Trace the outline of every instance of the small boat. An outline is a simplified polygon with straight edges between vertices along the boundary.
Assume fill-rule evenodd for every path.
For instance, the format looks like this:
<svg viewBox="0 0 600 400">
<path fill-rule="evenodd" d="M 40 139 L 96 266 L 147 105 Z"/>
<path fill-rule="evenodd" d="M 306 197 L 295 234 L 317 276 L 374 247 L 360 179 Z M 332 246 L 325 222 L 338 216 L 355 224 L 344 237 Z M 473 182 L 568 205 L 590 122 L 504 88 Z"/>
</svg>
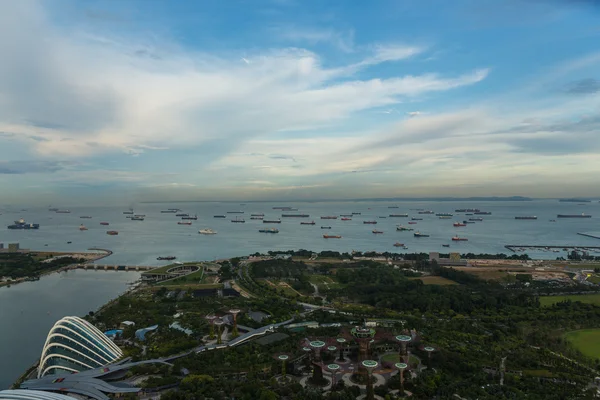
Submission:
<svg viewBox="0 0 600 400">
<path fill-rule="evenodd" d="M 550 220 L 548 221 L 550 222 L 556 222 L 556 220 L 552 219 Z"/>
<path fill-rule="evenodd" d="M 344 217 L 340 219 L 343 221 L 348 221 L 353 219 L 348 217 Z"/>
<path fill-rule="evenodd" d="M 442 247 L 450 247 L 450 245 L 448 244 L 442 244 Z"/>
<path fill-rule="evenodd" d="M 217 234 L 217 232 L 209 228 L 204 228 L 206 229 L 201 229 L 197 232 L 200 234 L 208 235 L 212 235 Z"/>
<path fill-rule="evenodd" d="M 419 232 L 415 232 L 414 235 L 414 237 L 428 237 L 431 236 L 427 234 L 423 234 Z"/>
<path fill-rule="evenodd" d="M 190 221 L 178 221 L 177 224 L 180 225 L 192 225 L 192 222 Z"/>
<path fill-rule="evenodd" d="M 329 239 L 330 238 L 338 239 L 342 237 L 343 236 L 337 235 L 323 235 L 323 238 Z"/>
<path fill-rule="evenodd" d="M 108 226 L 110 224 L 107 222 L 100 222 L 100 225 Z"/>
<path fill-rule="evenodd" d="M 70 244 L 72 243 L 72 241 L 68 241 L 65 243 Z"/>
<path fill-rule="evenodd" d="M 114 230 L 110 230 L 106 232 L 109 235 L 118 235 L 119 233 L 119 232 Z"/>
<path fill-rule="evenodd" d="M 383 234 L 383 231 L 377 230 L 372 230 L 372 233 L 375 234 Z"/>
<path fill-rule="evenodd" d="M 413 217 L 410 219 L 413 221 L 418 221 L 423 220 L 423 218 Z"/>
<path fill-rule="evenodd" d="M 406 227 L 405 227 L 401 225 L 400 225 L 398 226 L 397 226 L 396 230 L 399 231 L 411 231 L 414 229 Z"/>
<path fill-rule="evenodd" d="M 259 232 L 264 233 L 279 233 L 279 230 L 276 228 L 265 228 L 263 229 L 259 229 Z"/>
<path fill-rule="evenodd" d="M 417 224 L 417 222 L 413 221 L 409 221 L 408 224 Z"/>
<path fill-rule="evenodd" d="M 406 246 L 402 243 L 397 242 L 392 246 L 397 247 L 404 247 Z"/>
<path fill-rule="evenodd" d="M 377 221 L 363 221 L 363 224 L 377 224 Z"/>
<path fill-rule="evenodd" d="M 453 225 L 455 227 L 464 227 L 467 225 L 464 223 L 458 222 L 454 222 Z"/>
<path fill-rule="evenodd" d="M 468 239 L 467 238 L 463 238 L 456 236 L 455 236 L 451 238 L 453 239 L 451 240 L 456 241 L 468 241 Z"/>
<path fill-rule="evenodd" d="M 156 260 L 173 260 L 177 258 L 174 256 L 160 256 L 156 258 L 158 259 Z"/>
<path fill-rule="evenodd" d="M 385 216 L 379 216 L 378 218 L 384 219 L 388 217 Z"/>
<path fill-rule="evenodd" d="M 59 210 L 55 211 L 55 213 L 67 214 L 70 213 L 70 210 Z"/>
<path fill-rule="evenodd" d="M 340 214 L 340 217 L 351 217 L 354 215 L 352 214 Z"/>
<path fill-rule="evenodd" d="M 321 229 L 331 229 L 331 226 L 321 226 Z"/>
<path fill-rule="evenodd" d="M 330 219 L 334 220 L 338 218 L 337 216 L 322 216 L 319 218 L 324 219 Z"/>
<path fill-rule="evenodd" d="M 81 231 L 85 231 L 89 229 L 86 227 L 82 224 L 81 226 L 80 224 L 79 230 Z"/>
<path fill-rule="evenodd" d="M 217 218 L 226 218 L 226 216 L 224 215 L 215 215 L 212 217 Z"/>
<path fill-rule="evenodd" d="M 134 214 L 133 210 L 128 210 L 130 211 L 124 211 L 123 214 L 128 215 L 132 215 Z"/>
<path fill-rule="evenodd" d="M 136 215 L 135 215 L 131 217 L 131 220 L 134 221 L 144 221 L 144 217 Z"/>
<path fill-rule="evenodd" d="M 302 225 L 315 225 L 315 222 L 314 221 L 306 222 L 308 221 L 303 221 L 299 223 Z"/>
</svg>

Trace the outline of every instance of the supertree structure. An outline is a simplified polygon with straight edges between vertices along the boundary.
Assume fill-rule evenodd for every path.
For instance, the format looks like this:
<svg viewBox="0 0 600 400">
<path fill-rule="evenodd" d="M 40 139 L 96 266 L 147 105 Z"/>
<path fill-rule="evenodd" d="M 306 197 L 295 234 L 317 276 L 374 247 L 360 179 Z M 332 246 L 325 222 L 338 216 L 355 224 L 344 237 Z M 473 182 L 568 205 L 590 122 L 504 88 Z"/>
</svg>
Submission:
<svg viewBox="0 0 600 400">
<path fill-rule="evenodd" d="M 313 369 L 312 384 L 320 385 L 326 382 L 323 377 L 322 367 L 320 361 L 321 363 L 320 351 L 326 344 L 325 342 L 316 340 L 318 341 L 311 341 L 309 344 L 310 348 L 314 350 L 314 358 L 312 364 Z"/>
<path fill-rule="evenodd" d="M 235 338 L 239 336 L 238 328 L 237 323 L 237 314 L 238 314 L 242 311 L 238 309 L 232 309 L 228 311 L 232 314 L 233 318 L 232 338 Z"/>
<path fill-rule="evenodd" d="M 212 339 L 211 340 L 215 338 L 214 326 L 214 322 L 216 318 L 216 316 L 214 315 L 209 315 L 205 316 L 205 318 L 209 323 L 210 326 L 209 339 Z"/>
<path fill-rule="evenodd" d="M 282 354 L 278 356 L 277 359 L 282 362 L 282 372 L 281 370 L 282 376 L 282 378 L 285 382 L 286 378 L 286 371 L 287 373 L 286 363 L 289 358 L 290 357 L 286 354 Z"/>
<path fill-rule="evenodd" d="M 340 337 L 336 339 L 337 344 L 338 342 L 339 352 L 339 356 L 338 361 L 343 362 L 345 361 L 343 351 L 343 347 L 347 341 L 346 340 L 345 338 Z"/>
<path fill-rule="evenodd" d="M 364 326 L 357 326 L 351 329 L 351 334 L 359 345 L 359 362 L 368 359 L 369 355 L 369 346 L 373 340 L 376 332 L 375 329 Z"/>
<path fill-rule="evenodd" d="M 374 400 L 374 395 L 372 377 L 373 370 L 378 366 L 378 362 L 373 360 L 364 360 L 361 364 L 367 371 L 368 376 L 367 381 L 367 390 L 366 399 L 369 400 Z"/>
<path fill-rule="evenodd" d="M 400 343 L 400 345 L 399 360 L 405 362 L 403 363 L 408 363 L 408 358 L 407 347 L 408 343 L 412 340 L 411 336 L 405 335 L 399 335 L 394 338 Z"/>
<path fill-rule="evenodd" d="M 399 362 L 400 363 L 395 363 L 394 366 L 399 370 L 400 384 L 400 388 L 399 395 L 402 396 L 404 395 L 404 375 L 403 377 L 404 372 L 408 367 L 409 366 L 405 363 Z"/>
<path fill-rule="evenodd" d="M 334 390 L 336 382 L 336 375 L 340 368 L 340 365 L 333 363 L 326 366 L 330 370 L 332 377 L 331 390 Z"/>
<path fill-rule="evenodd" d="M 224 321 L 223 320 L 219 318 L 214 320 L 213 324 L 217 326 L 217 344 L 222 344 L 222 326 L 224 323 Z"/>
<path fill-rule="evenodd" d="M 435 348 L 430 346 L 427 346 L 422 349 L 426 352 L 427 352 L 428 356 L 428 367 L 432 366 L 431 365 L 431 354 L 436 350 Z"/>
</svg>

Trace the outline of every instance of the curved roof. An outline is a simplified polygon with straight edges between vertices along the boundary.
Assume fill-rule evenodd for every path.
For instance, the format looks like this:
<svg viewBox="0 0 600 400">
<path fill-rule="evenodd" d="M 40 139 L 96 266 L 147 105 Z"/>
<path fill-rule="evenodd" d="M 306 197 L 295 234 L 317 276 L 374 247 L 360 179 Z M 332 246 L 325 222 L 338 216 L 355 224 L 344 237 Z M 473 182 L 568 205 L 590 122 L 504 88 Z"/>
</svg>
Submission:
<svg viewBox="0 0 600 400">
<path fill-rule="evenodd" d="M 73 400 L 72 397 L 50 392 L 41 391 L 33 390 L 24 390 L 6 390 L 0 391 L 0 400 Z"/>
<path fill-rule="evenodd" d="M 109 364 L 120 358 L 123 354 L 120 348 L 113 343 L 106 335 L 88 322 L 78 317 L 65 317 L 55 323 L 50 330 L 43 348 L 38 369 L 38 378 L 50 374 L 63 372 L 72 373 L 99 367 Z"/>
</svg>

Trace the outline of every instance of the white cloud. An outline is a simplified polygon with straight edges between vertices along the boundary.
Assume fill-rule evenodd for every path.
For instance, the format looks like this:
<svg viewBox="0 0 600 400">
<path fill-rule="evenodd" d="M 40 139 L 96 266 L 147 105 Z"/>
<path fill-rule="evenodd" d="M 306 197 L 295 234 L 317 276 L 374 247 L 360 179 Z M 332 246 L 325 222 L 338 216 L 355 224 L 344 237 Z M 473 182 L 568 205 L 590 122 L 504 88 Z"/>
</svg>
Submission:
<svg viewBox="0 0 600 400">
<path fill-rule="evenodd" d="M 350 53 L 354 51 L 354 32 L 350 30 L 345 32 L 339 31 L 332 29 L 302 28 L 286 26 L 286 27 L 273 28 L 274 33 L 282 39 L 296 43 L 304 43 L 313 44 L 326 43 L 331 45 L 344 52 Z"/>
</svg>

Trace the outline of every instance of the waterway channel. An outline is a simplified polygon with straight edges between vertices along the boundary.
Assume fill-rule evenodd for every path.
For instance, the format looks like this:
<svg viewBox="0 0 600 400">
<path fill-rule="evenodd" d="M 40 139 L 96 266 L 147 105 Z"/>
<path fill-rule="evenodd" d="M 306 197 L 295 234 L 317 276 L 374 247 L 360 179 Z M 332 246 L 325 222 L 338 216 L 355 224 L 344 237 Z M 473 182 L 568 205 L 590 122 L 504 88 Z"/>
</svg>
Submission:
<svg viewBox="0 0 600 400">
<path fill-rule="evenodd" d="M 97 309 L 112 299 L 117 297 L 128 289 L 127 283 L 138 280 L 140 272 L 71 270 L 66 272 L 51 274 L 43 277 L 38 281 L 21 283 L 10 287 L 0 287 L 0 390 L 8 387 L 39 358 L 47 333 L 54 323 L 62 317 L 71 315 L 82 316 Z"/>
</svg>

